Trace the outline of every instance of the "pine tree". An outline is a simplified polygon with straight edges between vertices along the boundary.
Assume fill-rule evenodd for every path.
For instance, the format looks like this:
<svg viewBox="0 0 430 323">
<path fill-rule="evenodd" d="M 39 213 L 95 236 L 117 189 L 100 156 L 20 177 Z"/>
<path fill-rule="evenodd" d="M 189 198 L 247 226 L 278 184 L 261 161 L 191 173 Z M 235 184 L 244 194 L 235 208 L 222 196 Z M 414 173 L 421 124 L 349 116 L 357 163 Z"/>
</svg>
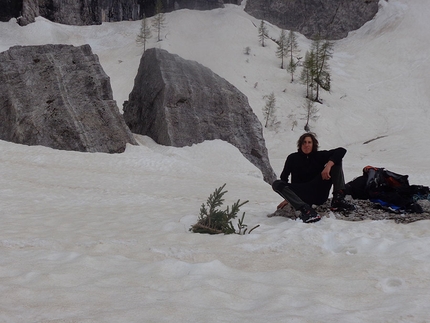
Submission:
<svg viewBox="0 0 430 323">
<path fill-rule="evenodd" d="M 297 37 L 295 33 L 296 32 L 290 31 L 288 36 L 287 43 L 287 55 L 289 55 L 289 61 L 287 66 L 287 70 L 291 75 L 291 82 L 295 81 L 294 80 L 294 74 L 298 64 L 300 60 L 300 58 L 296 56 L 300 53 L 299 52 L 297 38 Z"/>
<path fill-rule="evenodd" d="M 285 68 L 284 67 L 284 56 L 285 58 L 288 54 L 288 48 L 287 39 L 286 35 L 285 30 L 282 29 L 281 32 L 280 37 L 277 43 L 278 43 L 278 48 L 276 52 L 277 57 L 281 59 L 281 69 Z"/>
<path fill-rule="evenodd" d="M 305 55 L 305 58 L 303 63 L 303 67 L 300 79 L 302 83 L 306 85 L 306 98 L 312 100 L 313 100 L 313 90 L 314 68 L 314 57 L 315 55 L 313 51 L 307 51 Z"/>
<path fill-rule="evenodd" d="M 153 23 L 153 27 L 156 29 L 157 33 L 157 40 L 159 41 L 163 40 L 161 38 L 161 31 L 165 26 L 165 17 L 163 11 L 163 5 L 161 0 L 157 0 L 155 8 L 155 14 Z"/>
<path fill-rule="evenodd" d="M 314 106 L 314 101 L 309 99 L 306 99 L 306 101 L 303 107 L 305 109 L 306 113 L 305 115 L 306 123 L 304 127 L 304 130 L 308 132 L 310 131 L 310 127 L 309 124 L 310 120 L 316 121 L 318 119 L 318 115 L 317 114 L 319 110 Z"/>
<path fill-rule="evenodd" d="M 258 29 L 258 34 L 260 42 L 262 47 L 265 47 L 265 39 L 268 38 L 268 31 L 263 20 L 262 19 L 260 25 Z"/>
<path fill-rule="evenodd" d="M 319 92 L 320 87 L 324 90 L 329 92 L 331 88 L 331 78 L 330 71 L 328 63 L 333 54 L 333 44 L 329 41 L 325 41 L 324 44 L 318 36 L 313 42 L 311 48 L 314 53 L 313 70 L 312 74 L 315 85 L 316 92 L 314 100 L 315 101 L 320 103 Z"/>
<path fill-rule="evenodd" d="M 146 44 L 148 41 L 152 36 L 150 26 L 148 26 L 147 21 L 145 15 L 144 15 L 142 20 L 141 23 L 140 31 L 136 38 L 136 42 L 140 44 L 143 44 L 144 51 L 145 53 L 146 48 Z"/>
<path fill-rule="evenodd" d="M 197 223 L 190 227 L 190 231 L 197 233 L 220 234 L 220 233 L 229 234 L 245 234 L 248 226 L 243 223 L 245 215 L 244 211 L 242 216 L 238 221 L 237 228 L 238 226 L 238 232 L 233 225 L 232 220 L 236 218 L 240 208 L 249 201 L 241 202 L 239 200 L 232 205 L 231 208 L 227 207 L 224 211 L 220 209 L 224 201 L 223 196 L 228 191 L 222 191 L 226 185 L 226 183 L 213 192 L 208 198 L 206 204 L 202 204 L 200 210 L 200 215 Z M 259 224 L 250 230 L 249 233 L 259 226 Z"/>
<path fill-rule="evenodd" d="M 276 99 L 274 93 L 275 92 L 273 92 L 268 95 L 263 96 L 264 99 L 266 99 L 266 104 L 263 108 L 263 114 L 265 121 L 265 126 L 266 128 L 271 127 L 274 125 L 276 121 L 276 117 L 275 113 L 276 109 Z"/>
</svg>

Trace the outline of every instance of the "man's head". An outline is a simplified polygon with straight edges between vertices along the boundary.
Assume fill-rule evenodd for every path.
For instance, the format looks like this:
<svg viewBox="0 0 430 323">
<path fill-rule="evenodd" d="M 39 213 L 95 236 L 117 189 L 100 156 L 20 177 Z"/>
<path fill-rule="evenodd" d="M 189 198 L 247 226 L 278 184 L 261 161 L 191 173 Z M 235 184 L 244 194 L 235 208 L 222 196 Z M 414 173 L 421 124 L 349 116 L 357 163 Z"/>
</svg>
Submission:
<svg viewBox="0 0 430 323">
<path fill-rule="evenodd" d="M 315 134 L 310 132 L 301 135 L 297 143 L 297 147 L 300 152 L 300 149 L 303 153 L 308 154 L 312 152 L 317 151 L 319 147 L 319 144 Z"/>
</svg>

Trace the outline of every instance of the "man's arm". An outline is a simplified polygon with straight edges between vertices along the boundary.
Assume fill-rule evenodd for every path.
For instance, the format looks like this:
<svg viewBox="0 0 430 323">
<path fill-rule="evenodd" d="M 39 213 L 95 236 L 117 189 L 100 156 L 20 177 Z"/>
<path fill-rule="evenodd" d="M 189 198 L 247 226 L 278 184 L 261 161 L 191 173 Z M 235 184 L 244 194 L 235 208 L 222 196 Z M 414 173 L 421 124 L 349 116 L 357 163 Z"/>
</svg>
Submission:
<svg viewBox="0 0 430 323">
<path fill-rule="evenodd" d="M 293 158 L 291 153 L 287 158 L 285 162 L 283 170 L 280 176 L 280 179 L 288 183 L 289 181 L 289 177 L 291 173 L 292 158 Z"/>
<path fill-rule="evenodd" d="M 331 178 L 330 173 L 332 166 L 336 164 L 331 160 L 329 160 L 325 166 L 321 174 L 323 180 L 329 180 Z"/>
<path fill-rule="evenodd" d="M 346 153 L 347 152 L 345 148 L 341 147 L 338 148 L 326 151 L 320 151 L 324 154 L 327 161 L 321 174 L 323 180 L 328 180 L 331 178 L 330 173 L 332 166 L 336 165 L 341 164 L 342 160 Z"/>
<path fill-rule="evenodd" d="M 333 161 L 336 165 L 341 163 L 343 158 L 345 155 L 347 151 L 345 148 L 341 147 L 327 151 L 330 153 L 329 160 Z"/>
</svg>

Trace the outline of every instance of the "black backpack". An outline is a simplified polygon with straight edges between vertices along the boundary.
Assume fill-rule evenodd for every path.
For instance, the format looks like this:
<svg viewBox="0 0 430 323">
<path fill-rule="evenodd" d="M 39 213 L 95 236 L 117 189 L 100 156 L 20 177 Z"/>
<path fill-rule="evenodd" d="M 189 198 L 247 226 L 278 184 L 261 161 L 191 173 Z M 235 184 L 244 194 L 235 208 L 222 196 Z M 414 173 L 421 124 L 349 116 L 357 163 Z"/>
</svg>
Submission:
<svg viewBox="0 0 430 323">
<path fill-rule="evenodd" d="M 408 175 L 402 175 L 388 170 L 384 168 L 379 168 L 371 166 L 366 166 L 363 170 L 363 175 L 346 184 L 346 193 L 350 195 L 355 199 L 369 199 L 375 201 L 382 201 L 388 204 L 410 212 L 422 213 L 421 207 L 415 203 L 414 198 L 415 195 L 424 196 L 429 194 L 429 188 L 424 186 L 409 184 Z"/>
</svg>

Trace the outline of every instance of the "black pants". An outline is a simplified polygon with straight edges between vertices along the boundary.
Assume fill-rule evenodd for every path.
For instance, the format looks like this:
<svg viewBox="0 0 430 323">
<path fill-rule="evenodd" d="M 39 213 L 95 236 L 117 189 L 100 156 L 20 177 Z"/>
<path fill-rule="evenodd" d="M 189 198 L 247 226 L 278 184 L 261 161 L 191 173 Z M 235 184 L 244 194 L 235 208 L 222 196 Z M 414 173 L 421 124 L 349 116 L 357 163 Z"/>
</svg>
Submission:
<svg viewBox="0 0 430 323">
<path fill-rule="evenodd" d="M 331 178 L 330 180 L 323 180 L 320 174 L 309 182 L 303 183 L 288 183 L 282 180 L 275 180 L 272 185 L 273 190 L 279 194 L 293 206 L 297 210 L 304 206 L 306 204 L 311 205 L 313 204 L 320 205 L 326 202 L 332 185 L 334 186 L 334 191 L 345 189 L 345 183 L 342 165 L 336 165 L 332 167 L 330 174 Z"/>
</svg>

